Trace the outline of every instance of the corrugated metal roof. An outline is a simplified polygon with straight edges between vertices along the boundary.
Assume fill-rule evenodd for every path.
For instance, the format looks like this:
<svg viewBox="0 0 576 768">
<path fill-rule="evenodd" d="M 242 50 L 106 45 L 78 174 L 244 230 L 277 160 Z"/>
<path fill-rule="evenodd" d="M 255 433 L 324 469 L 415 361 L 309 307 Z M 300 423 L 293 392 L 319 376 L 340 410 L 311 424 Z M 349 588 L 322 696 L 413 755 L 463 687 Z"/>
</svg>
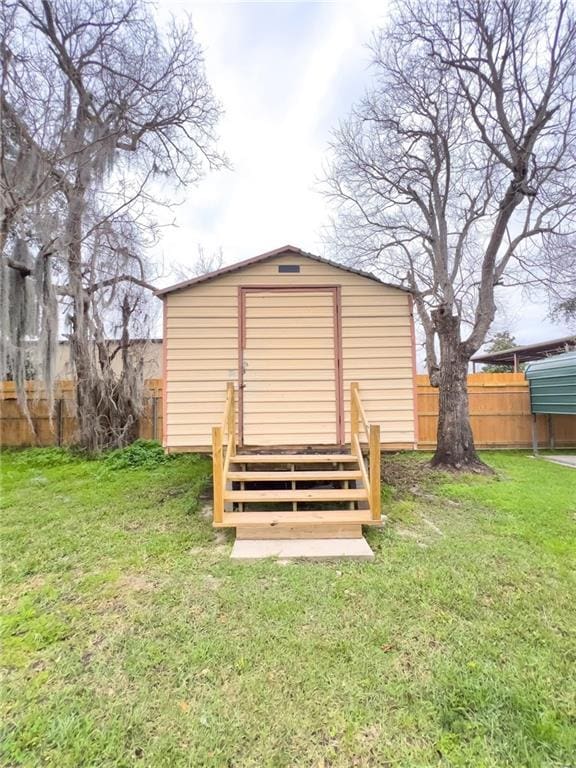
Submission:
<svg viewBox="0 0 576 768">
<path fill-rule="evenodd" d="M 411 294 L 411 290 L 383 281 L 371 273 L 356 269 L 304 251 L 293 246 L 287 245 L 240 262 L 227 266 L 215 271 L 155 291 L 155 296 L 161 296 L 212 280 L 229 273 L 237 271 L 285 253 L 299 255 L 350 273 L 356 274 L 379 283 L 387 287 L 393 288 Z"/>
<path fill-rule="evenodd" d="M 539 360 L 528 365 L 525 374 L 529 382 L 532 413 L 557 414 L 576 414 L 576 351 L 573 351 Z"/>
<path fill-rule="evenodd" d="M 526 345 L 513 347 L 495 352 L 476 354 L 471 358 L 472 362 L 493 363 L 505 363 L 513 365 L 515 361 L 519 363 L 531 361 L 546 358 L 555 353 L 562 353 L 572 346 L 576 345 L 576 334 L 558 339 Z"/>
</svg>

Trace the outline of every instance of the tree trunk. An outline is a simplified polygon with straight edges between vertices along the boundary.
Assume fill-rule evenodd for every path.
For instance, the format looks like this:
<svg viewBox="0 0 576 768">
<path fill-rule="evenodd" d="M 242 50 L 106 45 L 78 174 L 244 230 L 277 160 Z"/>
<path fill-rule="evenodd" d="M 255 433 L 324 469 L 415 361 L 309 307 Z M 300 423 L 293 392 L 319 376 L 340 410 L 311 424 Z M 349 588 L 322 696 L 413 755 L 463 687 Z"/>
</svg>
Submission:
<svg viewBox="0 0 576 768">
<path fill-rule="evenodd" d="M 481 472 L 491 472 L 488 466 L 481 461 L 476 452 L 469 416 L 469 405 L 467 383 L 469 356 L 460 342 L 459 329 L 459 319 L 439 311 L 434 319 L 440 344 L 440 368 L 436 378 L 439 390 L 439 410 L 436 451 L 431 461 L 432 466 L 445 469 Z"/>
<path fill-rule="evenodd" d="M 72 295 L 73 309 L 71 317 L 70 349 L 71 361 L 74 369 L 76 382 L 76 409 L 78 424 L 78 446 L 90 452 L 97 450 L 99 427 L 93 401 L 98 396 L 94 389 L 90 344 L 88 330 L 87 298 L 84 290 L 82 278 L 82 237 L 85 188 L 78 181 L 68 195 L 67 235 L 68 243 L 68 279 Z"/>
</svg>

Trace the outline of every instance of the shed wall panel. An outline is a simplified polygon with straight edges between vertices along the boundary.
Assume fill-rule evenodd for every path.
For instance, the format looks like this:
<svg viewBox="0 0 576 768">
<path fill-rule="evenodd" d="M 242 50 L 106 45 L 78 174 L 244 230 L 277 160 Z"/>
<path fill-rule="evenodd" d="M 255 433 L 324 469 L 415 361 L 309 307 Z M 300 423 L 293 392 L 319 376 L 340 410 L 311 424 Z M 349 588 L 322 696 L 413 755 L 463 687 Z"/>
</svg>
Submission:
<svg viewBox="0 0 576 768">
<path fill-rule="evenodd" d="M 166 296 L 166 445 L 172 450 L 206 447 L 210 442 L 210 427 L 220 421 L 225 400 L 226 381 L 238 382 L 238 287 L 281 286 L 341 286 L 341 305 L 345 430 L 349 441 L 349 392 L 352 381 L 358 381 L 368 418 L 381 426 L 382 443 L 409 445 L 415 442 L 410 299 L 407 294 L 363 277 L 289 253 Z M 259 356 L 277 360 L 277 335 L 283 328 L 290 329 L 294 318 L 307 330 L 302 346 L 282 342 L 286 360 L 285 380 L 290 387 L 298 387 L 310 403 L 322 403 L 333 383 L 326 374 L 324 339 L 332 326 L 324 310 L 322 296 L 312 294 L 303 314 L 300 302 L 280 318 L 274 319 L 274 296 L 271 292 L 259 305 L 251 320 L 260 337 Z M 294 444 L 303 444 L 297 437 L 302 430 L 300 417 L 284 409 L 284 432 Z M 323 440 L 333 432 L 320 419 L 314 423 L 315 408 L 298 406 Z M 301 273 L 278 273 L 279 264 L 299 264 Z M 267 393 L 262 390 L 262 406 L 255 405 L 255 413 L 261 414 L 267 410 Z M 266 420 L 256 428 L 266 443 Z"/>
</svg>

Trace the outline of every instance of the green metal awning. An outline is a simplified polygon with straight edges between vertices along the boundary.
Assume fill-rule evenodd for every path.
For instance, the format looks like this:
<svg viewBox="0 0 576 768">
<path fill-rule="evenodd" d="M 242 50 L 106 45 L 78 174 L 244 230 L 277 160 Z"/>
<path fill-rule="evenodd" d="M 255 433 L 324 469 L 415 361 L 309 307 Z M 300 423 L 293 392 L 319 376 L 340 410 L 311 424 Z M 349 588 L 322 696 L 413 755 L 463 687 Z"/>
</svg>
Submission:
<svg viewBox="0 0 576 768">
<path fill-rule="evenodd" d="M 553 356 L 530 363 L 524 373 L 529 382 L 532 414 L 576 414 L 576 350 Z"/>
</svg>

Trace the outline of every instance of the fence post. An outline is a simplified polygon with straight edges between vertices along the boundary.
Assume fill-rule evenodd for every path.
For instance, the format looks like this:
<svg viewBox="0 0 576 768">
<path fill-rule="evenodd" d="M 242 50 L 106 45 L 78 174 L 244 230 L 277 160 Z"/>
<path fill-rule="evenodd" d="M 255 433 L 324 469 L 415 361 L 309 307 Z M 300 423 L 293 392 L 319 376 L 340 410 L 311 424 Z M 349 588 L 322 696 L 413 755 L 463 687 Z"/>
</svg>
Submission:
<svg viewBox="0 0 576 768">
<path fill-rule="evenodd" d="M 551 449 L 555 449 L 555 436 L 554 431 L 553 414 L 548 414 L 548 426 L 549 446 Z"/>
<path fill-rule="evenodd" d="M 58 447 L 61 447 L 63 442 L 63 402 L 61 397 L 56 402 L 57 433 L 57 443 Z"/>
<path fill-rule="evenodd" d="M 533 454 L 536 455 L 538 454 L 538 439 L 537 420 L 537 416 L 534 412 L 532 415 L 532 438 Z"/>
<path fill-rule="evenodd" d="M 157 441 L 157 414 L 158 410 L 157 406 L 158 404 L 158 400 L 155 394 L 152 398 L 152 439 Z"/>
</svg>

